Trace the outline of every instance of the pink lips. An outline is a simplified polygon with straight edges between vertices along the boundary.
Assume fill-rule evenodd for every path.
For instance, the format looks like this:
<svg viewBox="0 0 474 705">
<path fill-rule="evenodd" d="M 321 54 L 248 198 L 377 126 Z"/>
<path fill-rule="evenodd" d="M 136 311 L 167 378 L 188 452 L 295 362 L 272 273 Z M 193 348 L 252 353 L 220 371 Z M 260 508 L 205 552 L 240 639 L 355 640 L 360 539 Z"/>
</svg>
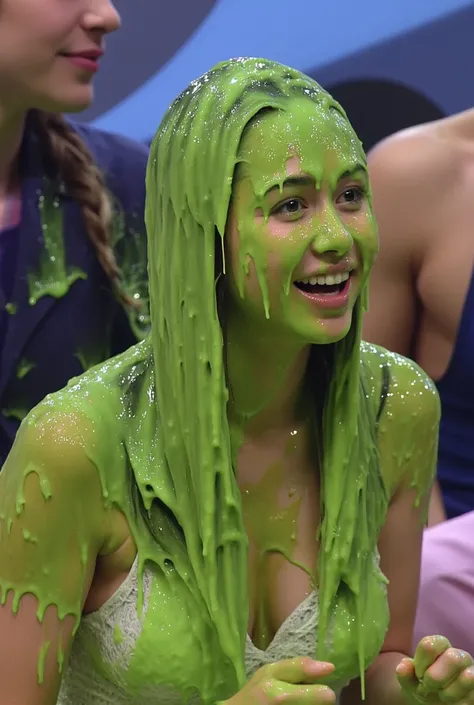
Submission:
<svg viewBox="0 0 474 705">
<path fill-rule="evenodd" d="M 344 309 L 348 304 L 352 281 L 352 276 L 350 276 L 345 283 L 343 289 L 339 292 L 326 294 L 322 293 L 308 292 L 296 287 L 300 294 L 316 305 L 320 308 L 332 310 Z"/>
<path fill-rule="evenodd" d="M 96 49 L 72 53 L 64 53 L 60 55 L 65 58 L 75 66 L 91 73 L 96 73 L 99 69 L 99 60 L 103 55 L 104 51 L 97 49 Z"/>
</svg>

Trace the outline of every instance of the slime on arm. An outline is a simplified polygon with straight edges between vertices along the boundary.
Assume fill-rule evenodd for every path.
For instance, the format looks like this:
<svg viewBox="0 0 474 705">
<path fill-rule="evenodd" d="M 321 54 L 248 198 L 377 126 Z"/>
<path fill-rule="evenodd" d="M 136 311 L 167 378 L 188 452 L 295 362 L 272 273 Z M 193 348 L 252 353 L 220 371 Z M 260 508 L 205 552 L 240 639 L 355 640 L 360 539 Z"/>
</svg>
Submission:
<svg viewBox="0 0 474 705">
<path fill-rule="evenodd" d="M 91 510 L 77 502 L 75 488 L 82 474 L 73 471 L 86 466 L 87 482 L 94 483 L 105 509 L 118 508 L 126 518 L 138 552 L 139 597 L 137 606 L 144 622 L 130 664 L 113 664 L 129 691 L 138 692 L 148 677 L 147 685 L 168 684 L 180 689 L 185 699 L 197 692 L 206 705 L 229 698 L 246 683 L 244 654 L 248 619 L 247 538 L 243 522 L 242 501 L 235 475 L 227 411 L 228 394 L 223 357 L 223 336 L 216 303 L 215 258 L 222 250 L 238 148 L 245 124 L 265 107 L 285 111 L 295 95 L 346 115 L 314 81 L 291 69 L 263 59 L 245 59 L 224 63 L 193 83 L 170 107 L 153 142 L 147 174 L 146 218 L 149 241 L 149 265 L 152 330 L 147 338 L 121 355 L 71 381 L 67 388 L 47 398 L 24 420 L 16 442 L 0 476 L 0 555 L 3 541 L 10 552 L 7 573 L 0 563 L 0 603 L 13 593 L 14 610 L 26 592 L 36 597 L 40 622 L 48 606 L 55 605 L 60 619 L 73 615 L 76 633 L 81 617 L 80 585 L 91 549 L 87 541 Z M 368 363 L 369 347 L 360 344 L 361 315 L 366 297 L 365 290 L 356 305 L 351 332 L 335 346 L 332 373 L 322 421 L 321 517 L 318 571 L 319 587 L 318 655 L 324 661 L 331 640 L 340 653 L 358 652 L 360 676 L 376 654 L 368 652 L 365 639 L 374 625 L 386 626 L 388 614 L 379 590 L 383 580 L 372 556 L 387 512 L 388 494 L 379 468 L 375 424 L 378 365 Z M 243 241 L 242 260 L 253 258 L 262 286 L 262 298 L 270 316 L 266 291 L 266 262 L 257 248 Z M 51 561 L 51 543 L 27 541 L 24 529 L 34 536 L 44 535 L 44 525 L 53 527 L 55 561 Z M 318 166 L 301 151 L 303 169 L 318 179 Z M 187 652 L 184 662 L 174 656 L 182 646 L 173 634 L 186 635 Z M 278 173 L 285 174 L 288 153 L 281 150 L 275 156 Z M 154 569 L 147 595 L 143 590 L 145 565 Z M 108 670 L 100 654 L 91 655 L 98 670 Z M 355 622 L 356 644 L 350 641 L 349 623 Z M 65 657 L 58 645 L 58 667 Z M 353 150 L 362 150 L 354 138 Z M 156 665 L 158 646 L 162 660 Z"/>
<path fill-rule="evenodd" d="M 248 614 L 247 577 L 247 538 L 243 527 L 240 495 L 232 469 L 230 439 L 226 415 L 227 394 L 222 355 L 222 333 L 217 316 L 214 277 L 215 229 L 223 239 L 237 151 L 243 126 L 233 119 L 232 109 L 245 97 L 243 109 L 248 120 L 268 105 L 284 110 L 287 85 L 318 103 L 331 101 L 318 85 L 298 73 L 265 61 L 239 61 L 214 69 L 213 80 L 219 90 L 206 90 L 206 79 L 193 85 L 168 112 L 152 149 L 147 178 L 147 218 L 152 306 L 152 331 L 149 341 L 121 356 L 116 375 L 129 364 L 129 376 L 101 400 L 95 385 L 115 371 L 112 363 L 71 386 L 34 412 L 26 423 L 31 427 L 49 405 L 81 413 L 100 429 L 101 444 L 88 440 L 86 450 L 100 474 L 105 500 L 123 508 L 138 548 L 141 576 L 147 559 L 160 566 L 174 590 L 188 596 L 202 649 L 200 656 L 208 679 L 201 689 L 204 700 L 213 688 L 214 676 L 208 666 L 228 659 L 234 674 L 226 683 L 235 690 L 245 682 L 243 660 Z M 371 402 L 360 387 L 358 332 L 340 345 L 326 416 L 326 454 L 322 489 L 323 517 L 320 558 L 320 654 L 325 650 L 324 634 L 341 579 L 349 584 L 360 629 L 363 617 L 356 608 L 366 582 L 365 576 L 386 507 L 372 438 L 366 439 L 372 418 Z M 146 522 L 130 513 L 125 470 L 129 462 L 144 508 L 160 541 L 153 540 Z M 50 580 L 44 577 L 37 581 L 36 594 L 42 610 L 51 599 Z M 80 609 L 53 592 L 62 613 L 73 613 L 79 623 Z M 192 165 L 197 162 L 204 138 L 211 152 L 198 176 Z M 265 91 L 270 81 L 283 98 L 269 96 Z M 280 154 L 280 173 L 285 174 L 287 153 Z M 181 167 L 184 148 L 189 166 L 183 173 Z M 139 641 L 147 641 L 147 619 Z M 255 254 L 257 270 L 266 268 Z M 166 571 L 165 560 L 171 561 L 173 572 Z M 358 508 L 367 511 L 360 522 Z M 195 104 L 200 103 L 200 113 L 196 117 Z M 236 79 L 229 83 L 229 70 Z M 349 463 L 351 456 L 360 462 Z"/>
</svg>

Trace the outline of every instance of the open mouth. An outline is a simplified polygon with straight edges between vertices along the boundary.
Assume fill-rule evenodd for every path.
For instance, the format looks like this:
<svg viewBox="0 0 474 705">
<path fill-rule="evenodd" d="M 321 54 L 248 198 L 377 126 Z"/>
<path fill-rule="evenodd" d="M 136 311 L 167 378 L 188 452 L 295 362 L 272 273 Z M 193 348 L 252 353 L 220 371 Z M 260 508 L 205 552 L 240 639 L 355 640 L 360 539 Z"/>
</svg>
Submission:
<svg viewBox="0 0 474 705">
<path fill-rule="evenodd" d="M 310 295 L 321 296 L 336 296 L 345 292 L 348 288 L 352 272 L 344 272 L 344 273 L 333 275 L 321 275 L 307 279 L 295 281 L 294 285 L 303 292 Z"/>
</svg>

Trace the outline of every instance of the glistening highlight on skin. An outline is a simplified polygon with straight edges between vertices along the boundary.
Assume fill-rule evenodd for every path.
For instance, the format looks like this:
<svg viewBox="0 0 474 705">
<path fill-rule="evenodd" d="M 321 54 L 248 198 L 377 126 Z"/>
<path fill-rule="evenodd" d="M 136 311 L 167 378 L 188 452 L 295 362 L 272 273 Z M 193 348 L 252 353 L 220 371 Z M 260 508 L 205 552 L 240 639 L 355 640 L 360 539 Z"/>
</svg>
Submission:
<svg viewBox="0 0 474 705">
<path fill-rule="evenodd" d="M 320 187 L 329 173 L 328 190 L 334 190 L 346 171 L 365 169 L 364 153 L 341 108 L 315 82 L 296 71 L 269 61 L 248 59 L 225 62 L 195 82 L 170 106 L 152 146 L 147 178 L 147 213 L 152 332 L 144 342 L 70 383 L 65 390 L 48 398 L 27 417 L 0 479 L 1 540 L 7 533 L 12 547 L 8 579 L 0 578 L 1 602 L 12 596 L 14 611 L 25 593 L 35 594 L 40 620 L 49 604 L 57 607 L 59 617 L 74 616 L 76 633 L 81 620 L 81 601 L 76 582 L 83 582 L 90 547 L 87 538 L 94 511 L 77 505 L 71 477 L 64 474 L 64 463 L 83 464 L 99 485 L 104 506 L 121 509 L 138 550 L 139 611 L 144 624 L 128 663 L 107 664 L 93 651 L 91 657 L 100 672 L 118 673 L 128 692 L 161 685 L 178 689 L 184 701 L 197 693 L 205 704 L 236 694 L 246 681 L 244 658 L 249 612 L 247 555 L 248 543 L 234 467 L 240 441 L 231 435 L 227 415 L 229 395 L 224 360 L 226 285 L 238 292 L 248 316 L 326 348 L 322 358 L 329 371 L 327 389 L 317 408 L 321 448 L 321 523 L 317 586 L 319 596 L 318 657 L 325 660 L 329 650 L 338 667 L 325 681 L 336 688 L 365 671 L 381 649 L 388 623 L 385 581 L 377 562 L 377 537 L 386 518 L 389 496 L 380 468 L 376 437 L 382 366 L 403 364 L 375 348 L 360 343 L 360 323 L 366 299 L 366 278 L 377 247 L 375 222 L 368 212 L 366 228 L 352 227 L 349 216 L 344 232 L 335 233 L 338 217 L 332 204 L 311 218 L 292 221 L 290 237 L 278 239 L 270 221 L 273 203 L 265 193 L 275 185 L 271 198 L 279 199 L 291 160 Z M 352 299 L 339 316 L 315 317 L 311 304 L 293 286 L 293 276 L 311 240 L 315 223 L 322 237 L 332 238 L 341 251 L 355 241 L 360 255 Z M 34 540 L 47 517 L 64 528 L 55 539 L 55 562 L 49 569 L 51 546 Z M 237 224 L 236 258 L 227 261 L 226 229 L 232 211 Z M 417 453 L 408 421 L 403 446 Z M 426 456 L 419 469 L 420 488 L 432 459 Z M 25 556 L 24 542 L 28 541 L 27 564 L 17 565 L 15 554 Z M 426 386 L 421 374 L 412 389 Z M 249 289 L 253 270 L 259 287 Z M 243 374 L 238 384 L 250 384 Z"/>
</svg>

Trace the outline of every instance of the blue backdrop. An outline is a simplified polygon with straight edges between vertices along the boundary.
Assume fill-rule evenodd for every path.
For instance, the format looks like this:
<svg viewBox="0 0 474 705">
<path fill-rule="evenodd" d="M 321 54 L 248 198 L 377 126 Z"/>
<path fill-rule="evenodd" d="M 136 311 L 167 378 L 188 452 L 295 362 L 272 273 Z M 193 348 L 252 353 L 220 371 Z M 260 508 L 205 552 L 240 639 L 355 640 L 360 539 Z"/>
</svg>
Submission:
<svg viewBox="0 0 474 705">
<path fill-rule="evenodd" d="M 414 96 L 428 98 L 424 108 L 413 105 L 414 115 L 399 118 L 400 125 L 430 118 L 429 105 L 440 113 L 457 111 L 474 104 L 471 74 L 474 55 L 474 0 L 324 0 L 173 0 L 169 3 L 158 0 L 115 0 L 123 19 L 123 28 L 109 39 L 107 54 L 96 82 L 96 104 L 80 118 L 144 141 L 152 135 L 169 103 L 189 82 L 219 61 L 235 56 L 265 56 L 302 69 L 333 90 L 353 117 L 361 102 L 387 106 L 387 86 L 393 99 L 392 112 L 400 102 Z M 359 88 L 357 101 L 349 89 L 355 83 Z M 363 101 L 360 87 L 366 87 Z"/>
</svg>

